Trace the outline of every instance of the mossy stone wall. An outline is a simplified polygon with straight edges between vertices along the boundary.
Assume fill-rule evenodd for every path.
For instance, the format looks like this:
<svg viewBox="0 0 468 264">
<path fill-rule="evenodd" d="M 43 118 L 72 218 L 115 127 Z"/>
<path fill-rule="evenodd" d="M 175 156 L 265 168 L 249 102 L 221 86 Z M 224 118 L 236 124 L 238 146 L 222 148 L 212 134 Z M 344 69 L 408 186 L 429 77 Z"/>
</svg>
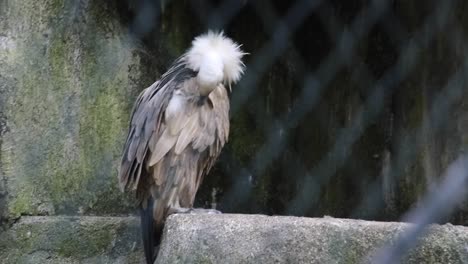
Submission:
<svg viewBox="0 0 468 264">
<path fill-rule="evenodd" d="M 458 2 L 448 9 L 445 19 L 425 46 L 418 47 L 416 63 L 404 78 L 385 93 L 372 115 L 362 114 L 372 104 L 371 97 L 376 88 L 373 81 L 383 78 L 397 63 L 403 42 L 414 41 L 436 6 L 423 1 L 393 1 L 389 8 L 405 30 L 398 35 L 387 28 L 385 17 L 376 22 L 352 49 L 354 56 L 319 87 L 318 100 L 312 101 L 312 94 L 301 90 L 307 82 L 306 73 L 323 73 L 324 62 L 335 47 L 335 40 L 319 15 L 331 10 L 320 5 L 294 29 L 272 64 L 256 63 L 268 40 L 274 38 L 275 17 L 284 15 L 295 1 L 246 1 L 239 4 L 239 10 L 222 26 L 228 35 L 243 45 L 243 49 L 248 52 L 246 78 L 259 78 L 253 83 L 243 81 L 233 89 L 230 139 L 212 173 L 207 177 L 197 197 L 197 204 L 204 207 L 214 203 L 224 212 L 283 214 L 314 216 L 327 215 L 396 221 L 440 180 L 439 176 L 454 158 L 465 152 L 468 142 L 468 126 L 467 89 L 461 89 L 456 96 L 444 93 L 444 87 L 461 68 L 465 57 L 464 41 L 466 4 Z M 205 24 L 214 17 L 204 1 L 162 1 L 152 6 L 158 15 L 148 18 L 146 31 L 138 35 L 131 29 L 138 26 L 138 4 L 152 1 L 134 1 L 136 7 L 123 0 L 114 1 L 0 0 L 0 212 L 9 219 L 24 215 L 63 214 L 124 214 L 136 212 L 131 197 L 121 194 L 117 187 L 117 168 L 132 105 L 139 91 L 151 84 L 190 44 L 191 39 L 212 26 Z M 348 31 L 353 20 L 366 5 L 366 1 L 330 1 L 329 6 L 340 23 L 333 29 L 338 33 Z M 467 224 L 467 203 L 461 204 L 450 222 Z M 337 144 L 337 138 L 346 139 L 349 132 L 358 133 L 351 144 Z M 433 104 L 451 96 L 450 108 L 445 109 Z M 443 110 L 443 120 L 435 120 L 432 112 L 433 106 Z M 310 101 L 303 109 L 296 104 L 310 97 Z M 456 85 L 465 88 L 466 82 L 461 78 Z M 261 11 L 271 10 L 271 16 L 261 16 Z M 366 125 L 360 125 L 360 116 L 366 117 Z M 294 208 L 303 197 L 305 202 Z"/>
<path fill-rule="evenodd" d="M 22 214 L 32 215 L 43 214 L 77 214 L 90 213 L 107 214 L 128 212 L 131 205 L 118 190 L 116 183 L 117 164 L 125 134 L 132 100 L 143 87 L 149 84 L 141 69 L 141 56 L 138 52 L 136 44 L 131 41 L 126 30 L 120 23 L 113 3 L 106 1 L 68 1 L 48 0 L 44 1 L 2 1 L 1 28 L 5 29 L 4 42 L 0 55 L 4 61 L 1 68 L 2 74 L 6 79 L 2 96 L 2 113 L 6 121 L 6 130 L 2 136 L 1 155 L 1 170 L 7 193 L 7 215 L 14 218 Z"/>
</svg>

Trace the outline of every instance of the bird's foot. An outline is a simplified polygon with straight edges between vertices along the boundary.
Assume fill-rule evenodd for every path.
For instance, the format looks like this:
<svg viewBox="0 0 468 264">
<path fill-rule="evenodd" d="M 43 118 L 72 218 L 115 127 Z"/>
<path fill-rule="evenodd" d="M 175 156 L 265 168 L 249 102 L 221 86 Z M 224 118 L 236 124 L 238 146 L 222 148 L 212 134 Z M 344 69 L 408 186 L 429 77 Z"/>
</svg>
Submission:
<svg viewBox="0 0 468 264">
<path fill-rule="evenodd" d="M 219 211 L 215 209 L 211 209 L 197 208 L 191 208 L 189 212 L 187 213 L 194 214 L 221 214 L 221 211 Z"/>
<path fill-rule="evenodd" d="M 176 213 L 195 214 L 221 214 L 221 212 L 217 210 L 213 209 L 195 208 L 193 208 L 171 207 L 170 212 L 172 213 Z"/>
</svg>

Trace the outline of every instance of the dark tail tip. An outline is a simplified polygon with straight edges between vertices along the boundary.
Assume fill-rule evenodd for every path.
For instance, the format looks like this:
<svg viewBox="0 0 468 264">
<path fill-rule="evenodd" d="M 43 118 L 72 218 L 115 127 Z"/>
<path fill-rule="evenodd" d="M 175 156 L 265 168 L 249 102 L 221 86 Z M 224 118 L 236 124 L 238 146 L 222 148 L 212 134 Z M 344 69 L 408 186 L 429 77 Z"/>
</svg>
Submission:
<svg viewBox="0 0 468 264">
<path fill-rule="evenodd" d="M 145 256 L 147 264 L 153 264 L 156 258 L 155 253 L 155 234 L 156 236 L 153 217 L 153 211 L 154 201 L 151 196 L 148 200 L 147 206 L 145 209 L 143 208 L 140 209 L 141 223 L 141 227 L 143 243 Z"/>
</svg>

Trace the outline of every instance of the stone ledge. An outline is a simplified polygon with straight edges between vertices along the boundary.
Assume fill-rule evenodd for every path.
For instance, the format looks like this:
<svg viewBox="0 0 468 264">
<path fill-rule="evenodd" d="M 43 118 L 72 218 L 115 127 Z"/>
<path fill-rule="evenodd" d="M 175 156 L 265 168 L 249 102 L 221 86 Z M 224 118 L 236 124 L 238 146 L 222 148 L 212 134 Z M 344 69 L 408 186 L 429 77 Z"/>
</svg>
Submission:
<svg viewBox="0 0 468 264">
<path fill-rule="evenodd" d="M 0 234 L 0 263 L 54 263 L 58 264 L 79 263 L 141 263 L 143 258 L 138 219 L 134 217 L 125 217 L 59 216 L 27 216 L 22 218 L 8 230 Z"/>
<path fill-rule="evenodd" d="M 412 224 L 329 218 L 314 218 L 224 214 L 222 215 L 174 215 L 169 217 L 164 233 L 163 241 L 157 263 L 341 263 L 345 264 L 365 263 L 374 251 L 389 242 L 393 241 Z M 23 217 L 8 230 L 0 233 L 0 263 L 143 263 L 143 255 L 139 227 L 139 218 L 133 217 L 52 216 L 39 216 L 35 217 Z M 468 227 L 448 225 L 431 225 L 426 235 L 420 239 L 419 244 L 403 261 L 403 263 L 468 263 Z"/>
<path fill-rule="evenodd" d="M 335 263 L 351 264 L 368 262 L 372 253 L 387 243 L 393 241 L 412 224 L 405 223 L 364 221 L 360 220 L 324 218 L 285 217 L 254 215 L 175 215 L 168 218 L 162 245 L 156 263 L 318 263 L 322 264 Z M 468 227 L 448 225 L 431 225 L 426 235 L 419 240 L 419 245 L 414 249 L 403 259 L 402 263 L 468 263 Z"/>
</svg>

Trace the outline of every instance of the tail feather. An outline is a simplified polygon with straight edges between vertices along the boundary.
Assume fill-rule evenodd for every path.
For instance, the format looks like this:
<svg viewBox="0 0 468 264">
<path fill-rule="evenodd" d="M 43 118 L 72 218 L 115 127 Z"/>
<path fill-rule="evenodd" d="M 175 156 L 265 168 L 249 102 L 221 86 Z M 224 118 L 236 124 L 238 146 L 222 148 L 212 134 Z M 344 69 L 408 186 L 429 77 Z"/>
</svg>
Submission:
<svg viewBox="0 0 468 264">
<path fill-rule="evenodd" d="M 153 264 L 155 260 L 156 256 L 155 247 L 159 244 L 160 236 L 159 232 L 156 232 L 156 228 L 154 222 L 153 215 L 154 199 L 149 196 L 146 208 L 140 208 L 141 223 L 141 227 L 143 243 L 145 256 L 147 264 Z"/>
</svg>

